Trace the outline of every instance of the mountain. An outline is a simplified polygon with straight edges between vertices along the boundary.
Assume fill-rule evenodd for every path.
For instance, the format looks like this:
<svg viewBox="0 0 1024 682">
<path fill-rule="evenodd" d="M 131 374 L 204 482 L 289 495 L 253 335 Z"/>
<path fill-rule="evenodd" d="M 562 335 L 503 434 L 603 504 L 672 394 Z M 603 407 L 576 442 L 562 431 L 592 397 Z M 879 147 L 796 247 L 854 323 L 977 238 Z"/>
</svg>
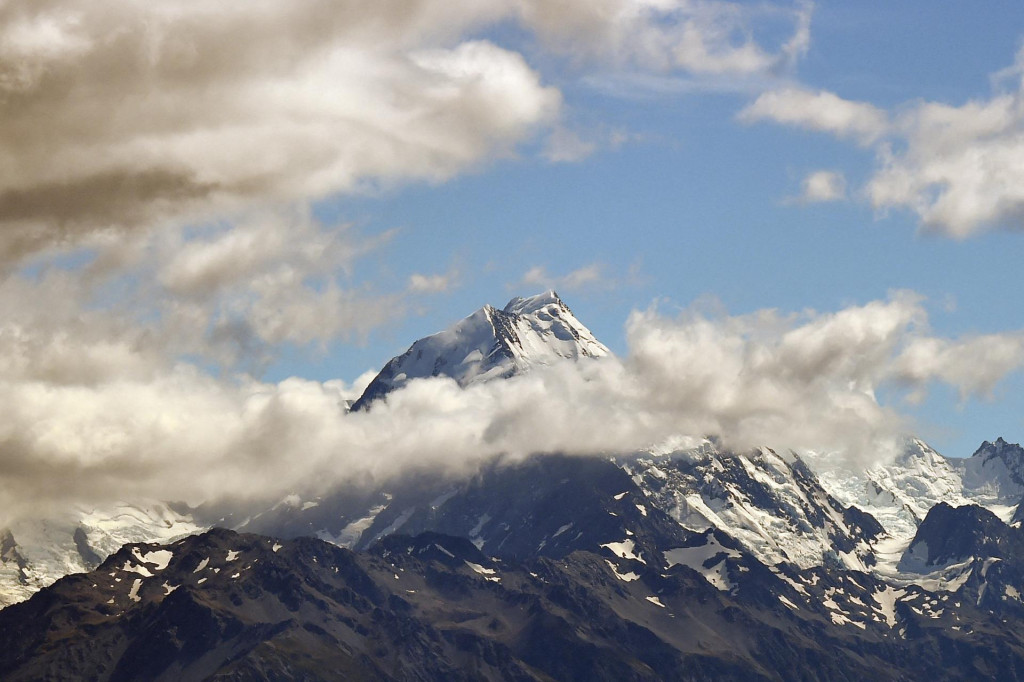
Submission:
<svg viewBox="0 0 1024 682">
<path fill-rule="evenodd" d="M 353 552 L 310 537 L 285 541 L 216 529 L 169 544 L 128 544 L 92 572 L 66 577 L 24 602 L 0 611 L 0 677 L 9 681 L 77 679 L 118 680 L 665 680 L 939 680 L 1024 678 L 1024 641 L 1019 629 L 1005 627 L 1000 614 L 913 587 L 897 590 L 859 572 L 769 570 L 739 550 L 718 545 L 714 530 L 667 554 L 683 562 L 656 560 L 629 573 L 599 554 L 578 550 L 558 559 L 539 557 L 516 561 L 495 561 L 466 540 L 434 533 L 387 537 L 365 552 Z M 735 566 L 734 581 L 727 586 L 713 579 L 717 570 Z"/>
<path fill-rule="evenodd" d="M 352 410 L 362 410 L 412 379 L 443 376 L 455 379 L 462 387 L 477 382 L 511 376 L 537 365 L 545 365 L 567 359 L 604 357 L 610 353 L 575 316 L 553 290 L 531 297 L 514 297 L 501 311 L 488 304 L 446 330 L 417 341 L 403 354 L 389 361 L 352 406 Z"/>
<path fill-rule="evenodd" d="M 874 563 L 872 543 L 884 534 L 884 530 L 873 517 L 852 506 L 842 505 L 824 489 L 814 474 L 799 456 L 764 448 L 748 453 L 720 452 L 711 441 L 695 449 L 658 456 L 622 458 L 620 462 L 639 484 L 653 507 L 664 510 L 682 526 L 697 530 L 716 528 L 734 537 L 766 564 L 790 562 L 804 568 L 826 564 L 840 568 L 864 570 Z"/>
<path fill-rule="evenodd" d="M 74 509 L 55 517 L 21 519 L 0 531 L 0 607 L 26 599 L 39 589 L 70 573 L 86 571 L 94 568 L 108 556 L 128 542 L 165 542 L 205 530 L 207 526 L 197 524 L 188 510 L 179 506 L 150 501 L 136 504 L 123 503 L 106 509 Z"/>
<path fill-rule="evenodd" d="M 985 440 L 971 457 L 952 461 L 961 475 L 964 487 L 969 497 L 988 506 L 1016 507 L 1024 496 L 1024 449 L 1018 444 L 1007 443 L 1001 436 L 993 444 Z"/>
<path fill-rule="evenodd" d="M 940 502 L 930 510 L 899 562 L 899 567 L 903 575 L 908 577 L 916 575 L 915 582 L 953 594 L 957 598 L 983 608 L 1017 618 L 1024 617 L 1024 602 L 1021 597 L 1024 592 L 1024 530 L 1009 526 L 989 510 L 973 504 L 955 507 Z"/>
<path fill-rule="evenodd" d="M 155 503 L 127 505 L 111 510 L 74 511 L 59 519 L 31 519 L 0 532 L 0 605 L 20 601 L 65 574 L 90 570 L 126 542 L 166 542 L 216 526 L 287 539 L 314 536 L 338 546 L 366 552 L 391 535 L 433 533 L 465 538 L 486 555 L 510 562 L 538 558 L 561 560 L 575 552 L 590 552 L 613 563 L 622 575 L 637 574 L 666 552 L 703 542 L 722 548 L 724 560 L 690 567 L 719 585 L 738 585 L 735 575 L 754 564 L 789 571 L 848 571 L 903 588 L 914 583 L 936 590 L 960 581 L 962 574 L 941 566 L 920 567 L 904 558 L 930 511 L 943 502 L 958 508 L 976 503 L 1008 522 L 1023 492 L 1024 450 L 999 438 L 963 461 L 944 457 L 919 440 L 910 440 L 898 458 L 857 472 L 836 468 L 833 457 L 760 448 L 742 454 L 720 450 L 713 439 L 687 451 L 649 451 L 577 458 L 550 454 L 517 462 L 498 460 L 463 478 L 423 473 L 375 488 L 344 485 L 310 500 L 292 494 L 264 507 L 221 501 L 191 509 Z M 447 376 L 464 385 L 514 375 L 539 365 L 601 357 L 609 354 L 553 291 L 511 300 L 502 311 L 486 306 L 445 331 L 415 342 L 406 353 L 390 360 L 353 409 L 363 409 L 414 377 Z M 982 549 L 967 555 L 981 561 L 998 558 Z M 950 523 L 969 523 L 958 515 Z"/>
<path fill-rule="evenodd" d="M 991 512 L 977 505 L 966 505 L 955 508 L 942 501 L 931 509 L 912 540 L 900 563 L 901 571 L 923 573 L 947 567 L 974 558 L 1005 560 L 1024 562 L 1024 531 L 1010 527 Z"/>
<path fill-rule="evenodd" d="M 1000 438 L 994 443 L 984 442 L 970 458 L 945 457 L 918 439 L 909 439 L 901 453 L 893 461 L 877 463 L 860 472 L 836 466 L 826 457 L 809 457 L 807 461 L 815 469 L 822 484 L 842 504 L 854 506 L 874 516 L 890 536 L 889 551 L 895 559 L 906 547 L 931 509 L 941 503 L 956 507 L 975 504 L 989 510 L 1004 521 L 1010 521 L 1024 493 L 1024 449 Z"/>
</svg>

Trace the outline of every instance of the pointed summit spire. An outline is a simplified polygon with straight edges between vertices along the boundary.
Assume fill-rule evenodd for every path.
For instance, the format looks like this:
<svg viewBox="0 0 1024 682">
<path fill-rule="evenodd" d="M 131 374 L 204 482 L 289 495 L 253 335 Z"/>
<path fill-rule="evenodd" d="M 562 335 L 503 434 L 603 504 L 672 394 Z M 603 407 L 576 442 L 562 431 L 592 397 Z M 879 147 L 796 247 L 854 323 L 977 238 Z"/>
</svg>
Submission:
<svg viewBox="0 0 1024 682">
<path fill-rule="evenodd" d="M 404 354 L 390 360 L 351 408 L 356 412 L 412 379 L 439 376 L 451 377 L 462 386 L 518 374 L 534 366 L 587 357 L 601 357 L 611 354 L 574 315 L 553 289 L 531 297 L 514 297 L 502 311 L 487 305 L 443 331 L 416 341 Z"/>
<path fill-rule="evenodd" d="M 503 311 L 507 313 L 521 315 L 532 314 L 550 305 L 554 305 L 567 310 L 569 309 L 552 288 L 542 293 L 529 297 L 513 297 L 504 308 Z"/>
</svg>

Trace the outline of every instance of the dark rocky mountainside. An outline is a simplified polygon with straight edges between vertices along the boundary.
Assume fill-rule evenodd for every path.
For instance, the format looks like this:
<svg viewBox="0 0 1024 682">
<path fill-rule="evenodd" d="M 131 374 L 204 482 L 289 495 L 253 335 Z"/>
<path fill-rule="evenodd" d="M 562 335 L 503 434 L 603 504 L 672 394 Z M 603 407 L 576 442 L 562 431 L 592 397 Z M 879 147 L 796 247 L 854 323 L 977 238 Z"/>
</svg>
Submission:
<svg viewBox="0 0 1024 682">
<path fill-rule="evenodd" d="M 5 680 L 666 680 L 847 680 L 1024 679 L 1024 640 L 1016 628 L 1007 628 L 999 614 L 913 587 L 896 591 L 865 573 L 769 569 L 711 530 L 644 562 L 585 551 L 513 562 L 492 559 L 467 540 L 435 533 L 389 536 L 365 552 L 354 552 L 311 538 L 286 541 L 216 529 L 169 545 L 127 545 L 91 573 L 69 576 L 25 602 L 0 611 L 0 676 Z"/>
</svg>

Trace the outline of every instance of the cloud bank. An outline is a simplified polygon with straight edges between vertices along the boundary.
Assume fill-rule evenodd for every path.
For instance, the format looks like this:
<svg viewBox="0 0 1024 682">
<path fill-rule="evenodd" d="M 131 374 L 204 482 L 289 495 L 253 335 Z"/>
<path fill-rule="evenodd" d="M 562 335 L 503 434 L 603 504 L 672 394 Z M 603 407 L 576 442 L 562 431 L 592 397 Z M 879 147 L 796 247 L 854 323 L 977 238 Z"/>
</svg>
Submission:
<svg viewBox="0 0 1024 682">
<path fill-rule="evenodd" d="M 256 203 L 314 199 L 409 180 L 438 182 L 492 159 L 514 155 L 517 146 L 545 129 L 555 132 L 554 159 L 580 158 L 583 149 L 571 132 L 558 127 L 563 98 L 526 59 L 529 43 L 547 54 L 567 55 L 581 68 L 595 64 L 662 72 L 756 73 L 797 58 L 806 48 L 811 10 L 805 5 L 744 7 L 730 3 L 681 0 L 477 0 L 388 0 L 338 3 L 325 0 L 260 0 L 244 3 L 150 3 L 124 0 L 10 0 L 0 10 L 0 255 L 9 260 L 100 230 L 123 230 L 167 220 L 205 219 Z M 766 17 L 780 20 L 793 33 L 776 48 L 765 48 L 752 35 L 753 26 Z M 510 21 L 534 39 L 504 47 L 485 37 Z"/>
<path fill-rule="evenodd" d="M 929 335 L 926 312 L 918 296 L 905 293 L 831 313 L 782 314 L 772 309 L 739 317 L 708 317 L 690 310 L 671 317 L 653 308 L 632 313 L 627 323 L 629 351 L 624 358 L 560 364 L 509 379 L 462 388 L 444 377 L 413 381 L 367 412 L 345 413 L 344 401 L 355 396 L 368 377 L 351 384 L 291 379 L 272 385 L 243 377 L 231 381 L 219 380 L 189 365 L 120 366 L 117 347 L 105 361 L 122 368 L 98 381 L 58 379 L 59 362 L 49 375 L 5 369 L 0 399 L 6 418 L 0 426 L 0 506 L 10 515 L 73 502 L 95 504 L 138 498 L 184 499 L 194 503 L 224 497 L 278 499 L 290 493 L 314 494 L 347 482 L 380 484 L 421 470 L 462 475 L 499 456 L 514 460 L 536 452 L 564 452 L 584 456 L 631 452 L 681 437 L 719 436 L 726 447 L 738 450 L 758 446 L 836 451 L 860 464 L 891 455 L 909 423 L 896 405 L 880 405 L 874 394 L 879 387 L 899 391 L 910 400 L 920 399 L 934 383 L 948 384 L 966 396 L 985 396 L 1003 377 L 1024 365 L 1024 332 L 952 339 Z"/>
<path fill-rule="evenodd" d="M 483 40 L 461 40 L 462 34 L 502 14 L 496 3 L 387 2 L 336 3 L 319 0 L 233 4 L 143 3 L 124 0 L 45 2 L 14 0 L 0 9 L 0 146 L 0 230 L 7 259 L 84 231 L 135 227 L 170 218 L 208 216 L 254 202 L 314 198 L 358 189 L 361 183 L 409 179 L 442 180 L 485 159 L 510 154 L 514 145 L 557 116 L 561 99 L 518 54 Z"/>
</svg>

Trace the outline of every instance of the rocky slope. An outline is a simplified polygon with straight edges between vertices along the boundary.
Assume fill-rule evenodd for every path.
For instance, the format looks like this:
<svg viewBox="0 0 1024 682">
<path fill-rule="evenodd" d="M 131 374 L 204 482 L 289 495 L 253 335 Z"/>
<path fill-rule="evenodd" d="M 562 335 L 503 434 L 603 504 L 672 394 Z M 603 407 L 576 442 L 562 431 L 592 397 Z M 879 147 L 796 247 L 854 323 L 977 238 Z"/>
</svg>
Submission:
<svg viewBox="0 0 1024 682">
<path fill-rule="evenodd" d="M 845 680 L 870 678 L 884 680 L 1021 679 L 1024 675 L 1024 643 L 1018 629 L 1004 627 L 1001 611 L 916 588 L 894 589 L 863 573 L 770 569 L 741 551 L 718 544 L 714 531 L 649 557 L 646 564 L 604 553 L 577 551 L 558 559 L 536 557 L 513 562 L 493 560 L 467 540 L 436 534 L 387 537 L 367 551 L 355 553 L 312 538 L 285 541 L 218 530 L 167 545 L 128 545 L 90 573 L 66 577 L 25 602 L 0 611 L 0 675 L 6 680 L 206 680 L 413 680 Z M 728 583 L 713 579 L 725 573 Z"/>
</svg>

